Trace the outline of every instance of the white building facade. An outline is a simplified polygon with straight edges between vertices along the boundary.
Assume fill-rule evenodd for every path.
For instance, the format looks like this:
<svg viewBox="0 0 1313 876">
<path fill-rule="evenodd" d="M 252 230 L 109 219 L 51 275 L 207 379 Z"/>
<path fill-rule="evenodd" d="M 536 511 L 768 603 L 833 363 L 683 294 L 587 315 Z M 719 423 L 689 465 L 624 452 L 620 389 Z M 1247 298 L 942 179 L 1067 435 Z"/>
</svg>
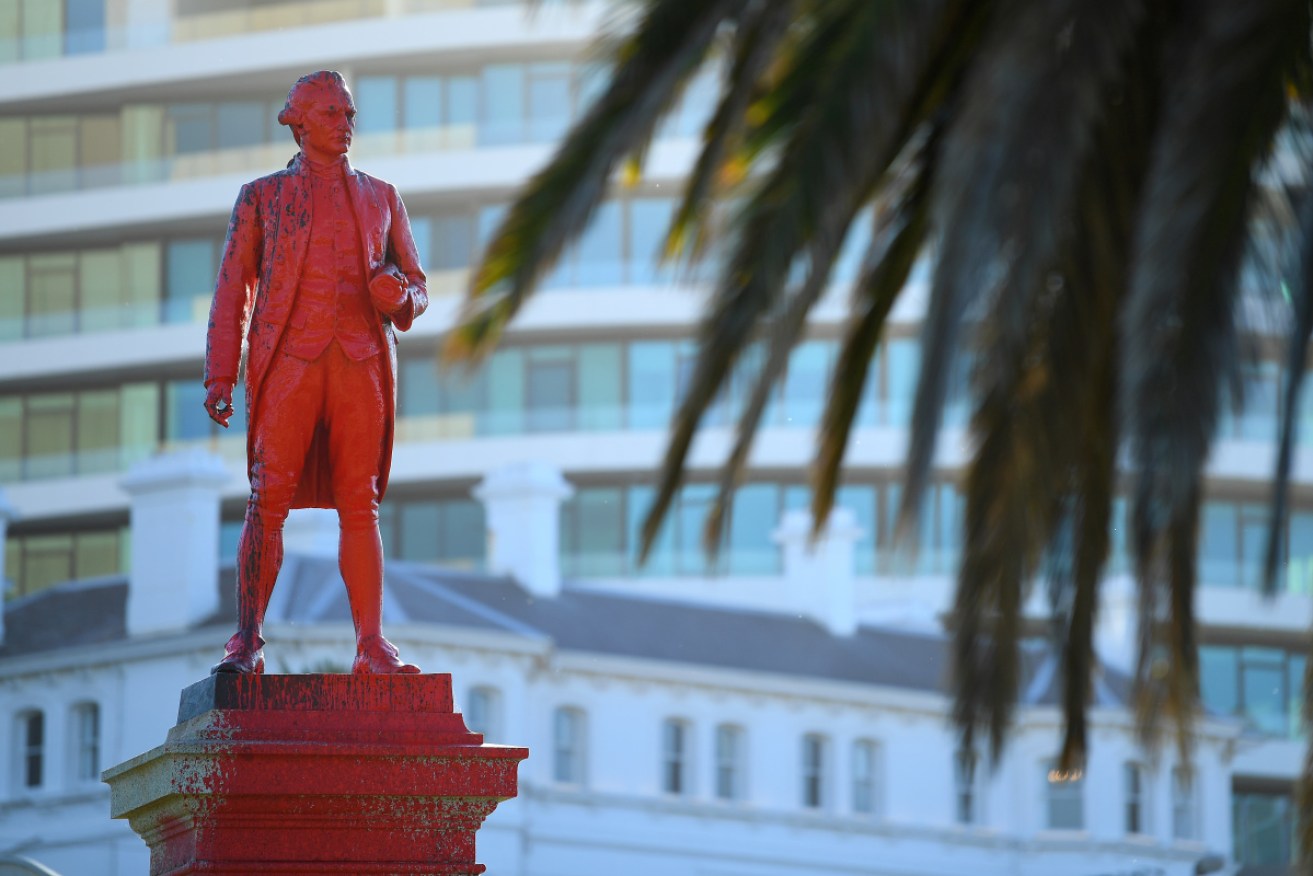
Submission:
<svg viewBox="0 0 1313 876">
<path fill-rule="evenodd" d="M 615 9 L 604 3 L 544 2 L 529 16 L 519 3 L 466 0 L 55 0 L 0 0 L 0 288 L 0 517 L 5 520 L 5 637 L 0 649 L 0 860 L 23 854 L 68 875 L 144 872 L 145 844 L 110 820 L 98 770 L 156 745 L 173 721 L 178 690 L 206 674 L 232 625 L 231 563 L 246 494 L 242 424 L 220 435 L 200 409 L 204 323 L 227 216 L 240 183 L 283 166 L 295 147 L 274 118 L 292 80 L 311 69 L 341 69 L 361 108 L 352 161 L 403 192 L 430 279 L 431 310 L 401 339 L 397 444 L 384 518 L 390 635 L 427 669 L 453 672 L 461 708 L 493 740 L 530 746 L 518 800 L 502 805 L 479 839 L 493 874 L 683 873 L 729 876 L 798 873 L 1186 874 L 1215 855 L 1228 873 L 1280 874 L 1291 857 L 1292 790 L 1305 740 L 1298 709 L 1313 605 L 1313 463 L 1307 443 L 1298 450 L 1286 572 L 1274 602 L 1255 593 L 1276 412 L 1278 365 L 1261 357 L 1246 373 L 1247 407 L 1227 419 L 1211 464 L 1200 546 L 1203 698 L 1215 717 L 1201 724 L 1193 777 L 1135 747 L 1117 670 L 1127 670 L 1135 620 L 1119 535 L 1100 618 L 1099 649 L 1111 671 L 1095 710 L 1093 761 L 1082 782 L 1048 781 L 1059 733 L 1043 646 L 1035 643 L 1014 739 L 997 771 L 966 782 L 948 725 L 940 657 L 960 527 L 963 403 L 953 402 L 914 562 L 888 551 L 918 357 L 919 285 L 904 296 L 874 367 L 835 521 L 821 555 L 803 551 L 805 476 L 859 241 L 849 246 L 836 283 L 767 415 L 719 562 L 709 568 L 697 546 L 715 467 L 724 455 L 739 391 L 731 391 L 692 450 L 691 475 L 647 567 L 636 567 L 634 538 L 692 347 L 703 286 L 652 261 L 711 99 L 714 79 L 696 80 L 661 135 L 636 186 L 617 189 L 484 369 L 466 380 L 436 372 L 434 356 L 480 244 L 519 184 L 540 167 L 601 81 L 591 46 Z M 288 532 L 290 560 L 271 607 L 270 671 L 339 669 L 349 658 L 349 620 L 331 561 L 334 521 L 306 514 Z M 1027 609 L 1039 629 L 1045 606 L 1037 594 Z"/>
</svg>

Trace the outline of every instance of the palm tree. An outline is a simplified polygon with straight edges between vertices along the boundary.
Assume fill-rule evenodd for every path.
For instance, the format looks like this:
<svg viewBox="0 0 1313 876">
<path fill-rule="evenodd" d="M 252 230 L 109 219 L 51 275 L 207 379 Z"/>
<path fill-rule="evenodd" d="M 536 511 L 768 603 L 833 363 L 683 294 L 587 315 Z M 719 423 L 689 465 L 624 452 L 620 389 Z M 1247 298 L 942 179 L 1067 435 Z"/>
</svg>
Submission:
<svg viewBox="0 0 1313 876">
<path fill-rule="evenodd" d="M 631 29 L 614 40 L 609 85 L 511 207 L 477 270 L 462 322 L 447 339 L 448 357 L 474 359 L 486 353 L 563 249 L 582 232 L 618 170 L 638 168 L 659 121 L 701 66 L 723 64 L 720 95 L 668 235 L 667 256 L 699 259 L 716 233 L 723 260 L 701 327 L 699 360 L 674 421 L 655 499 L 642 527 L 645 552 L 671 502 L 698 422 L 751 346 L 766 350 L 719 484 L 704 543 L 713 551 L 766 402 L 855 222 L 874 222 L 821 423 L 812 477 L 817 526 L 830 510 L 851 425 L 886 319 L 917 258 L 932 250 L 936 266 L 923 328 L 921 376 L 913 415 L 899 530 L 910 528 L 929 475 L 953 358 L 964 349 L 972 364 L 974 457 L 965 478 L 965 537 L 953 619 L 955 715 L 966 745 L 983 729 L 998 757 L 1018 693 L 1021 608 L 1026 583 L 1049 567 L 1065 684 L 1062 770 L 1082 768 L 1094 659 L 1091 633 L 1117 483 L 1128 492 L 1141 621 L 1135 704 L 1147 740 L 1163 716 L 1175 718 L 1181 747 L 1197 704 L 1198 675 L 1192 601 L 1203 464 L 1247 335 L 1238 313 L 1245 246 L 1270 256 L 1294 249 L 1284 313 L 1291 337 L 1266 586 L 1274 583 L 1297 396 L 1313 317 L 1313 278 L 1304 247 L 1313 228 L 1313 199 L 1302 199 L 1309 156 L 1300 147 L 1313 62 L 1309 0 L 640 0 Z"/>
</svg>

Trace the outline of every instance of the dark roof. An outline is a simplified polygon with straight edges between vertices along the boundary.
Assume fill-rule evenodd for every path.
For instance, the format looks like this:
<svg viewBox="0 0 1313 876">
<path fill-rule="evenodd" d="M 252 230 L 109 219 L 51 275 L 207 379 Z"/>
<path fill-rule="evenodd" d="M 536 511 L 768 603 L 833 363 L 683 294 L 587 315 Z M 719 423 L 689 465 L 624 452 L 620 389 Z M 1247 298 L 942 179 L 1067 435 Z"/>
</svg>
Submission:
<svg viewBox="0 0 1313 876">
<path fill-rule="evenodd" d="M 393 560 L 386 567 L 385 622 L 430 623 L 492 631 L 553 643 L 558 650 L 857 683 L 944 694 L 949 643 L 943 633 L 926 633 L 862 626 L 852 636 L 835 636 L 810 618 L 755 610 L 733 609 L 565 587 L 556 598 L 538 599 L 508 577 L 465 572 Z M 121 578 L 61 585 L 6 607 L 6 637 L 0 657 L 125 638 L 126 581 Z M 344 589 L 334 559 L 288 555 L 268 618 L 302 625 L 351 621 Z M 1023 651 L 1022 703 L 1057 706 L 1060 693 L 1056 663 L 1048 647 L 1029 645 Z M 202 625 L 229 624 L 234 616 L 234 569 L 229 565 L 220 571 L 221 608 Z M 1126 679 L 1105 672 L 1096 687 L 1097 704 L 1126 703 Z"/>
</svg>

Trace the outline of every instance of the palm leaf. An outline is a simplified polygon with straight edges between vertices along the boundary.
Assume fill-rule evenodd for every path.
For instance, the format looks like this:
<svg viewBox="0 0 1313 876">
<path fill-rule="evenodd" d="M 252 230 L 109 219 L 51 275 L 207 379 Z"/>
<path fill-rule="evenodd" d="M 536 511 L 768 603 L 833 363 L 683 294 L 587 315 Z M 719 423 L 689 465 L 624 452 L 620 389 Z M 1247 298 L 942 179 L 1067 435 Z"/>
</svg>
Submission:
<svg viewBox="0 0 1313 876">
<path fill-rule="evenodd" d="M 1146 187 L 1142 195 L 1130 288 L 1121 323 L 1122 388 L 1121 403 L 1132 460 L 1134 547 L 1143 609 L 1138 701 L 1141 732 L 1150 743 L 1164 715 L 1177 717 L 1180 745 L 1197 697 L 1193 618 L 1187 614 L 1194 584 L 1193 553 L 1201 474 L 1216 426 L 1222 375 L 1234 372 L 1238 345 L 1235 324 L 1237 277 L 1247 215 L 1255 186 L 1253 168 L 1265 158 L 1286 111 L 1286 83 L 1308 50 L 1309 6 L 1298 0 L 1237 4 L 1219 0 L 1206 0 L 1180 15 L 1165 46 L 1163 109 Z"/>
<path fill-rule="evenodd" d="M 837 252 L 853 213 L 866 199 L 926 111 L 927 96 L 938 91 L 938 79 L 955 75 L 936 63 L 927 47 L 941 43 L 945 24 L 937 4 L 920 0 L 836 0 L 818 8 L 819 23 L 803 37 L 806 50 L 792 54 L 791 68 L 780 76 L 783 90 L 790 94 L 810 88 L 814 98 L 782 147 L 779 157 L 743 207 L 736 223 L 741 230 L 700 329 L 698 361 L 673 423 L 654 498 L 642 524 L 640 559 L 645 558 L 680 483 L 682 467 L 701 417 L 763 320 L 776 308 L 794 260 L 806 248 L 814 253 Z"/>
<path fill-rule="evenodd" d="M 461 317 L 444 344 L 447 358 L 476 358 L 488 352 L 535 285 L 569 243 L 581 233 L 606 190 L 607 184 L 619 162 L 649 141 L 659 119 L 670 108 L 681 87 L 704 60 L 722 23 L 736 15 L 748 0 L 713 0 L 691 5 L 681 0 L 649 0 L 644 17 L 632 36 L 617 49 L 616 69 L 607 89 L 565 139 L 551 162 L 529 182 L 490 242 L 475 276 Z"/>
</svg>

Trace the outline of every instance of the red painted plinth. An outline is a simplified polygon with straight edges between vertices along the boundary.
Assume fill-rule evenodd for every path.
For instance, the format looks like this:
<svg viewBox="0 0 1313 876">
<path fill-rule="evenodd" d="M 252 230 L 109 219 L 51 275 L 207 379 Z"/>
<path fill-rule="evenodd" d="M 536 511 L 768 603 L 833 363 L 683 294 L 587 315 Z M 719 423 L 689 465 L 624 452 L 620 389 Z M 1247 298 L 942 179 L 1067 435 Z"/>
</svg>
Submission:
<svg viewBox="0 0 1313 876">
<path fill-rule="evenodd" d="M 498 802 L 516 795 L 518 762 L 528 756 L 525 748 L 485 745 L 453 710 L 450 675 L 410 676 L 288 675 L 216 675 L 183 690 L 178 722 L 163 745 L 106 771 L 103 778 L 111 787 L 111 816 L 126 819 L 151 848 L 151 876 L 198 874 L 385 874 L 461 876 L 483 873 L 483 865 L 475 863 L 475 832 Z"/>
</svg>

